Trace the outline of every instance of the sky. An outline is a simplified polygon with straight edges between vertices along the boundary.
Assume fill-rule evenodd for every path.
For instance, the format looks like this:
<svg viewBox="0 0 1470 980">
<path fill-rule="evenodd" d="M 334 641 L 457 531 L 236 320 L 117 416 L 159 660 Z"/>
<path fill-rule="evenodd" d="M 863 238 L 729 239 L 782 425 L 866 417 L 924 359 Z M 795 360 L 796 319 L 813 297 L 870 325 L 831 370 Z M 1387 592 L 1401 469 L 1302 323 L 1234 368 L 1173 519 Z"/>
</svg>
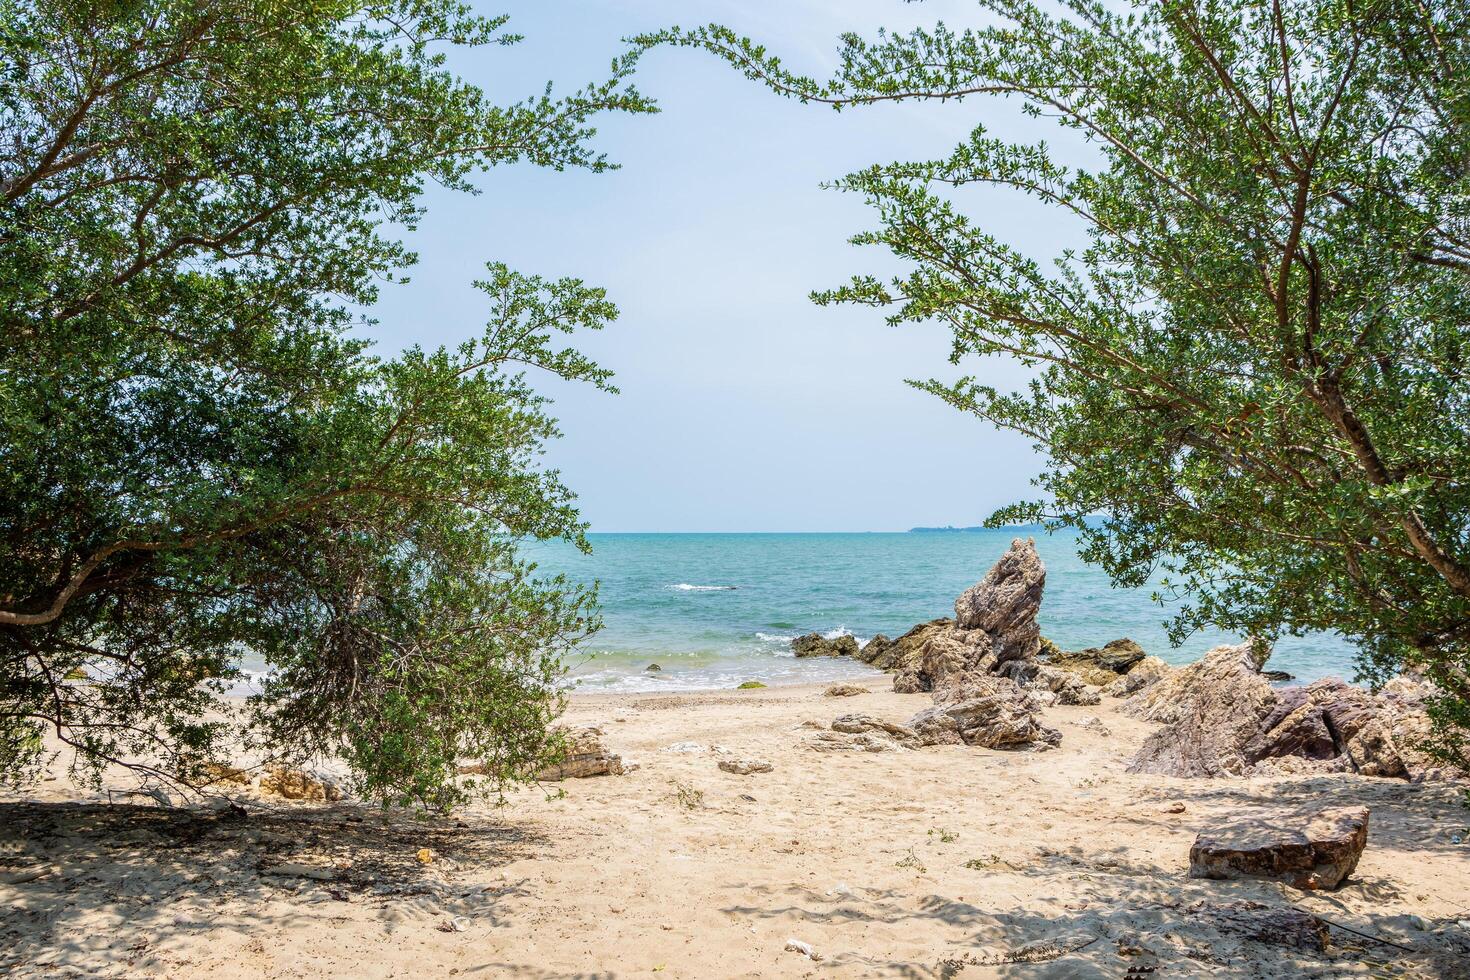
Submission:
<svg viewBox="0 0 1470 980">
<path fill-rule="evenodd" d="M 595 531 L 885 531 L 918 525 L 977 524 L 1002 504 L 1032 496 L 1040 461 L 1026 439 L 954 410 L 905 384 L 907 378 L 977 376 L 1004 388 L 1025 380 L 1018 365 L 1002 359 L 951 366 L 949 334 L 938 324 L 890 328 L 877 310 L 813 306 L 807 295 L 858 273 L 892 275 L 904 267 L 881 249 L 852 247 L 846 239 L 875 223 L 861 199 L 819 185 L 872 163 L 944 156 L 979 123 L 1001 138 L 1067 142 L 1049 122 L 1022 117 L 1015 106 L 997 100 L 880 106 L 839 113 L 783 100 L 701 51 L 666 49 L 644 56 L 636 85 L 660 103 L 659 115 L 602 118 L 595 144 L 622 168 L 598 175 L 521 166 L 499 168 L 477 180 L 484 193 L 473 197 L 436 188 L 426 193 L 427 216 L 405 240 L 421 256 L 408 285 L 384 287 L 371 332 L 382 352 L 457 343 L 482 331 L 486 301 L 470 284 L 491 260 L 550 278 L 571 275 L 605 288 L 622 313 L 610 329 L 578 338 L 576 346 L 616 372 L 617 396 L 558 382 L 544 384 L 565 435 L 547 451 Z M 502 103 L 539 93 L 548 80 L 562 93 L 603 77 L 624 36 L 665 26 L 719 22 L 758 39 L 792 68 L 821 78 L 835 65 L 838 35 L 945 22 L 956 28 L 980 22 L 971 2 L 876 0 L 504 0 L 476 3 L 483 13 L 507 12 L 522 44 L 455 53 L 451 67 Z M 1080 240 L 1065 218 L 1011 194 L 985 191 L 966 200 L 967 211 L 991 232 L 1042 258 Z"/>
</svg>

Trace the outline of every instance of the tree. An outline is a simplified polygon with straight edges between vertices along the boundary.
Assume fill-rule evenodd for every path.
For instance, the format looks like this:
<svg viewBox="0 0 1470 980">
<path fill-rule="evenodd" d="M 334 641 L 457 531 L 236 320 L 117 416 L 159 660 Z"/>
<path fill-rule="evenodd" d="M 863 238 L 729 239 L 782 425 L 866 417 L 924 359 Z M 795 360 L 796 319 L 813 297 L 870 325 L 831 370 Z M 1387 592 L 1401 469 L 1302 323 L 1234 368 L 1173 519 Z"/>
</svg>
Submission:
<svg viewBox="0 0 1470 980">
<path fill-rule="evenodd" d="M 646 36 L 641 41 L 704 47 L 783 95 L 839 108 L 913 99 L 1014 98 L 1027 113 L 1079 133 L 1099 151 L 1097 167 L 1070 167 L 1047 146 L 997 141 L 980 126 L 948 158 L 874 166 L 836 182 L 875 207 L 881 227 L 854 239 L 907 259 L 913 271 L 889 282 L 862 276 L 815 299 L 887 308 L 892 324 L 939 320 L 953 331 L 953 359 L 1008 354 L 1033 370 L 1017 390 L 998 391 L 972 381 L 919 384 L 958 408 L 1032 437 L 1046 460 L 1040 501 L 1007 507 L 992 520 L 1041 519 L 1078 529 L 1086 556 L 1122 586 L 1140 586 L 1161 568 L 1185 603 L 1171 626 L 1176 639 L 1206 623 L 1263 636 L 1336 629 L 1361 643 L 1363 675 L 1374 681 L 1410 667 L 1439 685 L 1440 751 L 1463 766 L 1470 758 L 1470 392 L 1466 364 L 1470 304 L 1470 7 L 1436 0 L 1175 0 L 1120 9 L 1087 0 L 1063 0 L 1051 13 L 1023 0 L 983 0 L 994 27 L 843 38 L 838 71 L 825 83 L 791 72 L 756 43 L 720 26 Z M 1087 240 L 1051 262 L 1023 254 L 960 209 L 952 190 L 979 184 L 1013 189 L 1081 221 Z"/>
<path fill-rule="evenodd" d="M 502 107 L 445 68 L 445 51 L 513 43 L 502 18 L 483 19 L 446 0 L 0 0 L 0 709 L 0 774 L 19 780 L 35 770 L 47 730 L 73 749 L 75 766 L 94 777 L 108 762 L 196 785 L 241 739 L 281 758 L 335 751 L 349 762 L 360 791 L 388 802 L 444 807 L 527 776 L 556 748 L 546 726 L 557 710 L 561 652 L 597 627 L 593 590 L 539 574 L 517 549 L 524 538 L 563 538 L 586 547 L 571 493 L 537 458 L 556 428 L 525 372 L 530 368 L 608 388 L 610 374 L 554 340 L 561 333 L 602 327 L 617 315 L 602 291 L 574 279 L 547 281 L 492 264 L 483 283 L 491 314 L 483 335 L 455 349 L 373 356 L 357 313 L 414 260 L 387 225 L 414 226 L 427 181 L 472 193 L 474 174 L 507 162 L 602 171 L 611 165 L 589 147 L 597 113 L 653 111 L 629 82 L 634 55 L 614 60 L 609 78 L 561 99 L 545 94 Z M 268 665 L 261 693 L 233 712 L 215 697 L 238 679 L 246 653 Z M 487 776 L 477 788 L 455 777 L 457 758 L 481 761 Z"/>
</svg>

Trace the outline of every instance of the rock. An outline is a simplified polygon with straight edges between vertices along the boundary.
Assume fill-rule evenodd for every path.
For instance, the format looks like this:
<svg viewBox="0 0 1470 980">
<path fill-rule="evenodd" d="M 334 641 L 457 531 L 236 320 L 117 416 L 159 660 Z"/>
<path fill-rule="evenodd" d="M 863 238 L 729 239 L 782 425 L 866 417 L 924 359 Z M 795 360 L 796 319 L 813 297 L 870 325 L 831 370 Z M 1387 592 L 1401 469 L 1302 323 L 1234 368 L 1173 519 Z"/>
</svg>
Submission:
<svg viewBox="0 0 1470 980">
<path fill-rule="evenodd" d="M 1044 690 L 1056 695 L 1054 703 L 1066 705 L 1095 705 L 1101 702 L 1101 693 L 1073 671 L 1031 661 L 1013 661 L 1001 667 L 1004 673 L 1023 687 Z"/>
<path fill-rule="evenodd" d="M 1173 673 L 1176 669 L 1158 657 L 1147 656 L 1138 662 L 1125 674 L 1111 680 L 1103 689 L 1103 694 L 1117 698 L 1124 698 L 1136 694 L 1149 687 Z"/>
<path fill-rule="evenodd" d="M 773 764 L 767 761 L 754 759 L 745 759 L 723 759 L 718 762 L 718 768 L 723 771 L 734 774 L 743 775 L 771 772 L 774 768 Z"/>
<path fill-rule="evenodd" d="M 1185 804 L 1179 801 L 1173 801 L 1160 808 L 1159 812 L 1167 814 L 1176 814 L 1183 813 L 1187 810 Z"/>
<path fill-rule="evenodd" d="M 1036 621 L 1045 581 L 1045 568 L 1036 551 L 1033 539 L 1017 539 L 981 582 L 962 593 L 955 602 L 956 628 L 968 630 L 982 630 L 992 637 L 994 654 L 999 664 L 1016 659 L 1035 659 L 1040 649 L 1040 631 Z"/>
<path fill-rule="evenodd" d="M 1245 646 L 1215 648 L 1200 661 L 1171 673 L 1124 704 L 1125 712 L 1166 725 L 1148 738 L 1130 764 L 1130 771 L 1186 776 L 1261 775 L 1348 771 L 1378 777 L 1423 778 L 1438 769 L 1435 761 L 1417 747 L 1430 726 L 1425 704 L 1431 689 L 1414 681 L 1392 682 L 1376 694 L 1331 678 L 1305 686 L 1274 688 L 1261 672 L 1264 657 Z"/>
<path fill-rule="evenodd" d="M 739 690 L 762 689 L 768 687 L 764 683 L 757 681 L 747 681 L 742 683 L 736 688 Z"/>
<path fill-rule="evenodd" d="M 1269 681 L 1274 682 L 1287 682 L 1294 680 L 1294 676 L 1286 671 L 1272 670 L 1262 670 L 1262 676 Z"/>
<path fill-rule="evenodd" d="M 622 775 L 625 771 L 621 757 L 609 751 L 601 741 L 602 729 L 594 727 L 572 729 L 561 729 L 560 733 L 564 739 L 565 753 L 561 760 L 542 769 L 536 778 L 545 781 L 555 781 L 570 778 L 583 778 L 606 775 Z"/>
<path fill-rule="evenodd" d="M 250 784 L 251 780 L 250 774 L 244 769 L 230 765 L 216 762 L 209 762 L 202 765 L 199 772 L 199 785 L 204 788 L 222 785 L 233 785 L 246 786 Z"/>
<path fill-rule="evenodd" d="M 707 751 L 706 746 L 700 743 L 691 741 L 683 741 L 664 747 L 661 751 L 679 754 L 698 754 Z"/>
<path fill-rule="evenodd" d="M 840 716 L 831 723 L 831 731 L 849 734 L 878 733 L 911 748 L 921 743 L 919 737 L 912 728 L 881 720 L 867 714 L 856 713 Z"/>
<path fill-rule="evenodd" d="M 645 672 L 660 672 L 662 669 L 660 665 L 656 663 L 651 663 L 645 668 Z"/>
<path fill-rule="evenodd" d="M 344 798 L 344 793 L 337 781 L 328 775 L 278 764 L 266 767 L 259 781 L 258 788 L 261 792 L 286 799 L 310 801 L 335 802 Z"/>
<path fill-rule="evenodd" d="M 1355 869 L 1368 838 L 1369 810 L 1365 807 L 1327 809 L 1307 818 L 1252 820 L 1199 834 L 1190 852 L 1190 877 L 1220 879 L 1247 877 L 1280 880 L 1304 890 L 1335 889 Z"/>
<path fill-rule="evenodd" d="M 1126 675 L 1147 656 L 1144 650 L 1131 639 L 1123 638 L 1110 642 L 1102 647 L 1070 652 L 1056 650 L 1053 643 L 1053 652 L 1043 652 L 1042 658 L 1054 666 L 1076 674 L 1089 684 L 1097 686 L 1104 686 L 1118 680 L 1119 675 Z"/>
<path fill-rule="evenodd" d="M 817 633 L 808 633 L 791 641 L 791 647 L 796 657 L 825 656 L 858 656 L 859 648 L 855 638 L 850 635 L 845 635 L 829 638 Z"/>
<path fill-rule="evenodd" d="M 1110 737 L 1112 733 L 1110 729 L 1096 716 L 1085 716 L 1078 719 L 1076 723 L 1080 726 L 1103 737 Z"/>
<path fill-rule="evenodd" d="M 830 731 L 823 731 L 815 734 L 808 741 L 809 747 L 816 751 L 823 752 L 852 751 L 879 752 L 908 750 L 909 746 L 879 732 L 870 731 L 852 734 Z"/>
<path fill-rule="evenodd" d="M 1324 951 L 1328 944 L 1328 926 L 1323 920 L 1291 906 L 1270 906 L 1251 901 L 1216 903 L 1201 901 L 1188 906 L 1184 911 L 1218 930 L 1240 934 L 1257 941 L 1273 945 Z"/>
<path fill-rule="evenodd" d="M 917 625 L 895 640 L 890 641 L 885 637 L 877 636 L 863 646 L 859 654 L 860 659 L 881 670 L 904 672 L 912 670 L 923 644 L 931 635 L 950 629 L 954 624 L 953 619 L 941 618 Z"/>
<path fill-rule="evenodd" d="M 1125 704 L 1125 712 L 1146 720 L 1163 722 L 1166 726 L 1148 737 L 1129 765 L 1129 771 L 1184 776 L 1244 775 L 1254 763 L 1246 748 L 1259 736 L 1262 721 L 1274 707 L 1276 695 L 1259 673 L 1264 657 L 1250 642 L 1236 646 L 1218 646 L 1199 661 L 1157 682 Z"/>
<path fill-rule="evenodd" d="M 864 695 L 870 693 L 868 689 L 859 685 L 843 683 L 839 683 L 830 686 L 823 691 L 823 697 L 846 697 Z"/>
<path fill-rule="evenodd" d="M 1061 733 L 1040 723 L 1036 718 L 1027 694 L 1008 678 L 976 676 L 961 686 L 935 694 L 935 705 L 920 712 L 911 719 L 908 726 L 924 744 L 966 744 L 998 749 L 1032 745 L 1038 748 L 1049 748 L 1060 744 Z"/>
</svg>

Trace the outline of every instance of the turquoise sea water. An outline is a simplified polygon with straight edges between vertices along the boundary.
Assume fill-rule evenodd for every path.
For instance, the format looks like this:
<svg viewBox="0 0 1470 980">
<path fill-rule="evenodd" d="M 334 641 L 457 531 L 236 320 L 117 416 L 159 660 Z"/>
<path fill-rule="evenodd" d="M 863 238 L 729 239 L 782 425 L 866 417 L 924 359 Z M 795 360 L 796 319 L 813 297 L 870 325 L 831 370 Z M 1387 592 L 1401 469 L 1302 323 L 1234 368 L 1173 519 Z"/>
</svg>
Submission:
<svg viewBox="0 0 1470 980">
<path fill-rule="evenodd" d="M 590 557 L 560 543 L 537 545 L 532 552 L 542 569 L 600 582 L 605 629 L 587 642 L 570 664 L 574 681 L 583 689 L 627 691 L 728 688 L 751 679 L 769 684 L 814 681 L 873 674 L 872 669 L 844 658 L 793 658 L 788 641 L 803 632 L 851 633 L 861 642 L 880 632 L 894 637 L 919 622 L 953 614 L 954 597 L 981 578 L 1017 534 L 1013 529 L 959 533 L 737 534 L 592 534 Z M 1163 626 L 1170 610 L 1152 603 L 1149 591 L 1112 590 L 1105 575 L 1077 559 L 1074 534 L 1035 535 L 1048 574 L 1040 617 L 1043 633 L 1067 649 L 1095 646 L 1126 635 L 1169 662 L 1191 661 L 1216 643 L 1238 639 L 1219 633 L 1195 635 L 1180 648 L 1170 648 Z M 1307 680 L 1330 675 L 1352 678 L 1352 648 L 1338 636 L 1322 635 L 1281 640 L 1269 665 Z M 658 663 L 663 670 L 649 674 L 647 664 Z"/>
</svg>

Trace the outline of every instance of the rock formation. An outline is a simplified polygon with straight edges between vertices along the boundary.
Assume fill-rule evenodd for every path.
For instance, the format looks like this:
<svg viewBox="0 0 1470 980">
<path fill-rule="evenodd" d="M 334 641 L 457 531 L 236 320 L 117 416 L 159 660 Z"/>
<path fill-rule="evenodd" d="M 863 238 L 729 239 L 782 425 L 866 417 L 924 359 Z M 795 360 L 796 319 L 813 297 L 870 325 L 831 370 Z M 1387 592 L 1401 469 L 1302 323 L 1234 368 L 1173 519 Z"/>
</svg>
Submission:
<svg viewBox="0 0 1470 980">
<path fill-rule="evenodd" d="M 1317 772 L 1354 772 L 1366 775 L 1406 778 L 1431 777 L 1439 772 L 1431 759 L 1416 747 L 1429 726 L 1424 704 L 1430 689 L 1405 677 L 1394 681 L 1375 694 L 1330 678 L 1299 687 L 1273 688 L 1261 671 L 1270 649 L 1249 644 L 1216 647 L 1198 662 L 1172 672 L 1124 703 L 1124 712 L 1165 726 L 1148 738 L 1130 764 L 1130 771 L 1194 777 Z"/>
<path fill-rule="evenodd" d="M 791 647 L 796 657 L 825 656 L 857 656 L 859 652 L 858 644 L 851 635 L 842 635 L 831 639 L 817 633 L 809 633 L 792 640 Z"/>
<path fill-rule="evenodd" d="M 950 629 L 954 624 L 954 619 L 942 618 L 915 626 L 894 641 L 881 634 L 877 635 L 861 648 L 857 658 L 881 670 L 903 672 L 912 670 L 923 644 L 933 635 Z"/>
<path fill-rule="evenodd" d="M 1306 818 L 1256 819 L 1199 834 L 1190 852 L 1190 877 L 1219 879 L 1247 877 L 1281 880 L 1303 890 L 1334 889 L 1355 869 L 1368 840 L 1369 810 L 1364 806 L 1323 811 Z"/>
</svg>

